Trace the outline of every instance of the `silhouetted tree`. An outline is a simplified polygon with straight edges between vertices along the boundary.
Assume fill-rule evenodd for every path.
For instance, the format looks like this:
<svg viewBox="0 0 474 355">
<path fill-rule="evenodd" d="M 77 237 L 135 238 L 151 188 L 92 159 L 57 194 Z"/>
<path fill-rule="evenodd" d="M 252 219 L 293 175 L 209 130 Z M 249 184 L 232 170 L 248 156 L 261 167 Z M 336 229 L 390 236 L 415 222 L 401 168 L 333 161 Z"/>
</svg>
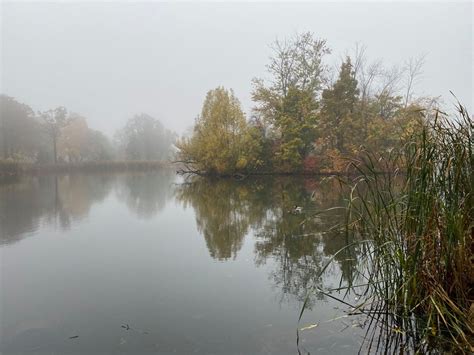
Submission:
<svg viewBox="0 0 474 355">
<path fill-rule="evenodd" d="M 69 122 L 67 111 L 65 107 L 59 107 L 40 113 L 40 116 L 42 119 L 46 128 L 46 130 L 52 142 L 53 146 L 53 151 L 54 163 L 56 164 L 58 159 L 57 144 L 61 133 L 61 129 L 66 126 Z"/>
<path fill-rule="evenodd" d="M 26 157 L 33 158 L 38 145 L 38 125 L 34 118 L 33 110 L 28 106 L 17 101 L 13 98 L 5 95 L 0 95 L 0 142 L 3 158 L 19 158 Z"/>
<path fill-rule="evenodd" d="M 124 157 L 131 160 L 164 160 L 170 158 L 173 153 L 173 146 L 175 139 L 175 135 L 170 131 L 164 128 L 160 121 L 147 114 L 143 113 L 130 118 L 127 122 L 124 128 L 119 131 L 116 136 Z"/>
</svg>

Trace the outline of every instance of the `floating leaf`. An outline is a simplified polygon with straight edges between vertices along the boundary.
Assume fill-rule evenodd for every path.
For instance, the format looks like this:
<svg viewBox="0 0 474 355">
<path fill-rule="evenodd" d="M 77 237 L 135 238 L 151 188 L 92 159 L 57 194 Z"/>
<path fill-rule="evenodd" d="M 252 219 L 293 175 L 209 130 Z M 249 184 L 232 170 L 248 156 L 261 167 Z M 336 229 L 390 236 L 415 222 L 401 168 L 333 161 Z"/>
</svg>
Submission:
<svg viewBox="0 0 474 355">
<path fill-rule="evenodd" d="M 316 322 L 315 324 L 311 324 L 300 329 L 301 331 L 308 330 L 312 329 L 317 327 L 318 325 Z"/>
</svg>

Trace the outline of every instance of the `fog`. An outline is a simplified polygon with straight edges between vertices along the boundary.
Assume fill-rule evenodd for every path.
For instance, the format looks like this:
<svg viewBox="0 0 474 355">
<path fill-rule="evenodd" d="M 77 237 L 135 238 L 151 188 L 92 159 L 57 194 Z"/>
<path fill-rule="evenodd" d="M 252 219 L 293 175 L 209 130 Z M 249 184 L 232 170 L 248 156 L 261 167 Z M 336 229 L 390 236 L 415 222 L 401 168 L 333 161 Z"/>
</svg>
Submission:
<svg viewBox="0 0 474 355">
<path fill-rule="evenodd" d="M 285 3 L 120 3 L 93 3 L 85 2 L 64 4 L 42 3 L 4 3 L 2 7 L 2 37 L 1 92 L 29 105 L 35 110 L 44 110 L 61 105 L 86 117 L 90 126 L 110 135 L 134 114 L 145 112 L 159 119 L 168 128 L 181 133 L 193 123 L 207 91 L 219 85 L 233 89 L 248 114 L 253 106 L 251 99 L 252 77 L 265 77 L 265 66 L 271 53 L 269 44 L 277 38 L 284 38 L 302 31 L 311 31 L 318 37 L 325 38 L 333 52 L 328 59 L 328 65 L 338 66 L 342 56 L 357 43 L 366 45 L 369 59 L 382 58 L 386 64 L 402 63 L 408 58 L 426 54 L 423 75 L 415 88 L 416 95 L 441 95 L 448 106 L 453 100 L 448 91 L 452 91 L 472 110 L 472 3 L 310 3 L 293 4 Z"/>
</svg>

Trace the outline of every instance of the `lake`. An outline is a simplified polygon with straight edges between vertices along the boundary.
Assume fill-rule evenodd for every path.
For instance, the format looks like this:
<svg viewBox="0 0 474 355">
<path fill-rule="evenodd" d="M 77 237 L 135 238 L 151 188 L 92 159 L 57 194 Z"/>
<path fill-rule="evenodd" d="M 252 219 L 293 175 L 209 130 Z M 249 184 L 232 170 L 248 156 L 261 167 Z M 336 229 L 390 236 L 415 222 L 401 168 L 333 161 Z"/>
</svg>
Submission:
<svg viewBox="0 0 474 355">
<path fill-rule="evenodd" d="M 309 290 L 314 287 L 335 288 L 351 279 L 356 267 L 356 256 L 336 252 L 347 244 L 346 236 L 333 227 L 344 221 L 341 209 L 323 210 L 342 205 L 337 182 L 325 179 L 269 178 L 238 181 L 178 177 L 171 170 L 156 173 L 84 174 L 26 177 L 0 185 L 0 247 L 1 265 L 0 352 L 4 354 L 295 354 L 347 354 L 357 353 L 363 336 L 362 319 L 347 316 L 348 307 L 320 293 L 312 292 L 308 299 L 308 308 L 298 326 L 298 316 Z M 300 333 L 299 347 L 296 341 L 296 329 L 310 326 Z M 334 261 L 320 277 L 320 271 L 334 256 Z M 302 213 L 292 213 L 294 205 L 302 207 Z"/>
</svg>

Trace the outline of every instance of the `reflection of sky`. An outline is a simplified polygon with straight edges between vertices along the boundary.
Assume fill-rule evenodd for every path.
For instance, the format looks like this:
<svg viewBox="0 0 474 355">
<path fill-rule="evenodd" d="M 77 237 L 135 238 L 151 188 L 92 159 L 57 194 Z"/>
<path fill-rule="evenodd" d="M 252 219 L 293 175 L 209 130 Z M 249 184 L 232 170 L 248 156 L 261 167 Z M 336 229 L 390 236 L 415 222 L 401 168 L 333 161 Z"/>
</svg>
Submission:
<svg viewBox="0 0 474 355">
<path fill-rule="evenodd" d="M 196 226 L 196 216 L 193 209 L 184 209 L 181 203 L 171 199 L 152 216 L 143 219 L 128 207 L 118 193 L 109 193 L 106 197 L 91 206 L 87 218 L 75 221 L 69 229 L 57 228 L 53 223 L 40 225 L 32 237 L 2 248 L 1 327 L 2 338 L 0 348 L 4 352 L 36 349 L 40 351 L 55 351 L 59 353 L 82 352 L 128 352 L 187 353 L 194 351 L 201 353 L 294 353 L 296 323 L 301 303 L 290 297 L 281 303 L 281 291 L 270 276 L 277 268 L 278 261 L 269 257 L 266 263 L 257 267 L 255 263 L 255 237 L 252 231 L 244 239 L 235 259 L 213 260 Z M 339 322 L 324 322 L 341 314 L 335 302 L 324 299 L 315 301 L 312 312 L 305 313 L 302 324 L 322 322 L 320 326 L 304 333 L 305 347 L 318 353 L 353 353 L 358 342 L 351 335 L 357 328 L 349 327 L 344 333 L 338 331 L 345 326 Z M 339 270 L 336 264 L 323 278 L 325 286 L 338 283 Z M 134 329 L 128 331 L 120 326 L 125 322 Z M 80 335 L 75 340 L 67 339 L 74 335 Z"/>
</svg>

